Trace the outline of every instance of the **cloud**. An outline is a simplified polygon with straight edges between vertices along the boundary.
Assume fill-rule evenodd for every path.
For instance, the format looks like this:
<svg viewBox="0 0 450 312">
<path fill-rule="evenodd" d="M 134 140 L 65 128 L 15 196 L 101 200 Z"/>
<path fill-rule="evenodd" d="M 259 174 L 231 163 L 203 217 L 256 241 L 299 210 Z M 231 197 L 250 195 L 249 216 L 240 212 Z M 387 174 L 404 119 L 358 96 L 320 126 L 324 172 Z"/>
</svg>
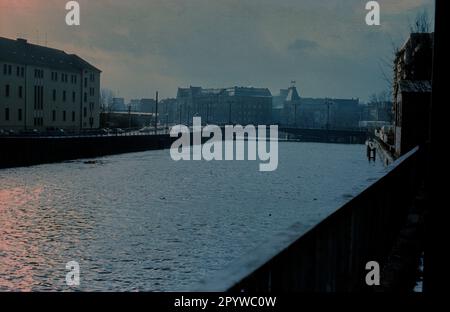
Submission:
<svg viewBox="0 0 450 312">
<path fill-rule="evenodd" d="M 297 39 L 288 46 L 288 49 L 291 50 L 299 51 L 310 50 L 317 48 L 319 46 L 317 42 L 309 40 L 301 39 Z"/>
<path fill-rule="evenodd" d="M 365 24 L 365 1 L 357 0 L 338 1 L 334 0 L 165 0 L 105 0 L 99 1 L 79 0 L 81 8 L 81 27 L 68 27 L 64 22 L 66 0 L 0 0 L 0 36 L 14 38 L 19 35 L 28 38 L 30 42 L 44 44 L 44 39 L 48 39 L 48 45 L 72 53 L 78 54 L 103 70 L 102 84 L 128 98 L 150 97 L 159 89 L 161 96 L 175 96 L 178 86 L 201 85 L 208 87 L 223 87 L 235 85 L 249 85 L 269 87 L 275 94 L 279 88 L 286 87 L 291 80 L 296 80 L 303 93 L 309 96 L 366 97 L 384 87 L 384 80 L 379 76 L 378 59 L 390 56 L 392 41 L 403 43 L 408 35 L 408 17 L 412 20 L 418 10 L 433 7 L 433 0 L 380 0 L 382 15 L 382 26 L 374 28 Z"/>
</svg>

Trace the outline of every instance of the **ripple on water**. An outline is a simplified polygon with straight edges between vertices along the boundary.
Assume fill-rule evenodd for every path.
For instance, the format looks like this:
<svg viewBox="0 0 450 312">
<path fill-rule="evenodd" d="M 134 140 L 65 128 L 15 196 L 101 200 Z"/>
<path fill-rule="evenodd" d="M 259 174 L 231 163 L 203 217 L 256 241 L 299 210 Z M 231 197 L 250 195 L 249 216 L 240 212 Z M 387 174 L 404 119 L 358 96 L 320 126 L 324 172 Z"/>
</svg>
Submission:
<svg viewBox="0 0 450 312">
<path fill-rule="evenodd" d="M 66 263 L 73 260 L 80 263 L 82 283 L 79 290 L 107 291 L 137 291 L 190 290 L 201 279 L 211 275 L 256 246 L 264 243 L 277 233 L 281 233 L 297 222 L 313 224 L 354 196 L 355 192 L 378 177 L 382 164 L 367 164 L 364 146 L 304 143 L 279 143 L 279 164 L 277 172 L 259 173 L 257 163 L 244 161 L 226 162 L 173 162 L 168 150 L 119 155 L 92 160 L 82 160 L 22 168 L 0 170 L 0 290 L 69 290 L 65 284 Z"/>
</svg>

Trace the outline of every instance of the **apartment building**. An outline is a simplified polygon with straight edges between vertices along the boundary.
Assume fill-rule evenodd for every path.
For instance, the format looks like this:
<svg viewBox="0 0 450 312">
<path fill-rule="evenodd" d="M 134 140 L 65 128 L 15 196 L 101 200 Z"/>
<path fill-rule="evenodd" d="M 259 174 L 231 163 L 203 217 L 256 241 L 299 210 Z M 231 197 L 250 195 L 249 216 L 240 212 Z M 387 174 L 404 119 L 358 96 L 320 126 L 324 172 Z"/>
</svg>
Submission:
<svg viewBox="0 0 450 312">
<path fill-rule="evenodd" d="M 432 63 L 434 40 L 434 33 L 411 33 L 409 38 L 403 46 L 397 53 L 394 63 L 393 100 L 395 139 L 395 152 L 396 156 L 401 156 L 416 146 L 425 142 L 428 136 L 429 122 L 429 114 L 431 102 L 432 84 L 431 86 L 432 70 Z"/>
<path fill-rule="evenodd" d="M 70 130 L 94 129 L 99 127 L 100 115 L 100 77 L 101 71 L 78 56 L 55 49 L 29 43 L 24 39 L 14 40 L 0 37 L 0 129 L 17 131 L 65 129 Z"/>
</svg>

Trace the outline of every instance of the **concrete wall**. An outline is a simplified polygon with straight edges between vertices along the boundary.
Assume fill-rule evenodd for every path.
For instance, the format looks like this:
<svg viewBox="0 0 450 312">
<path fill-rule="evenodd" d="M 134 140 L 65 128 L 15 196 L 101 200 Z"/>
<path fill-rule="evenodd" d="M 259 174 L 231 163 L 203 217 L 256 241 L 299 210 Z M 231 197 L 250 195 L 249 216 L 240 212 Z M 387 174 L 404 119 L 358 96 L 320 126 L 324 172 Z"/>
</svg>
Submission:
<svg viewBox="0 0 450 312">
<path fill-rule="evenodd" d="M 416 164 L 418 156 L 418 149 L 414 149 L 389 167 L 389 171 L 381 177 L 376 177 L 365 189 L 346 204 L 316 225 L 305 224 L 300 221 L 284 232 L 277 235 L 270 241 L 252 251 L 246 256 L 231 264 L 227 269 L 199 285 L 199 290 L 208 291 L 314 291 L 322 292 L 359 291 L 369 290 L 365 283 L 366 270 L 365 266 L 368 261 L 377 261 L 383 266 L 397 236 L 406 220 L 416 186 Z"/>
<path fill-rule="evenodd" d="M 71 137 L 67 136 L 57 137 L 0 137 L 0 168 L 4 168 L 33 165 L 75 159 L 99 157 L 100 156 L 157 149 L 168 148 L 176 138 L 171 138 L 167 135 L 135 135 L 133 136 L 123 135 L 117 136 L 87 136 Z"/>
</svg>

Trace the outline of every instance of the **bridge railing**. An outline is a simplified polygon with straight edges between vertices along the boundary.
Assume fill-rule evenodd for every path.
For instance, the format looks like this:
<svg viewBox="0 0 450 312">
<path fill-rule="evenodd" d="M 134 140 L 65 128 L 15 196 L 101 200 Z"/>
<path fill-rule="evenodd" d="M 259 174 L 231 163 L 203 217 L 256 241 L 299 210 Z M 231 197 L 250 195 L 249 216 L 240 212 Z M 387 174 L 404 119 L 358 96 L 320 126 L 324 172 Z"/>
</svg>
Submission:
<svg viewBox="0 0 450 312">
<path fill-rule="evenodd" d="M 289 229 L 273 238 L 273 240 L 257 248 L 241 259 L 233 263 L 226 269 L 210 279 L 200 283 L 199 290 L 206 291 L 329 291 L 352 291 L 365 289 L 366 262 L 377 261 L 382 266 L 406 218 L 417 186 L 416 167 L 418 147 L 389 166 L 383 174 L 373 178 L 363 190 L 347 203 L 316 225 L 307 225 L 300 220 Z"/>
</svg>

